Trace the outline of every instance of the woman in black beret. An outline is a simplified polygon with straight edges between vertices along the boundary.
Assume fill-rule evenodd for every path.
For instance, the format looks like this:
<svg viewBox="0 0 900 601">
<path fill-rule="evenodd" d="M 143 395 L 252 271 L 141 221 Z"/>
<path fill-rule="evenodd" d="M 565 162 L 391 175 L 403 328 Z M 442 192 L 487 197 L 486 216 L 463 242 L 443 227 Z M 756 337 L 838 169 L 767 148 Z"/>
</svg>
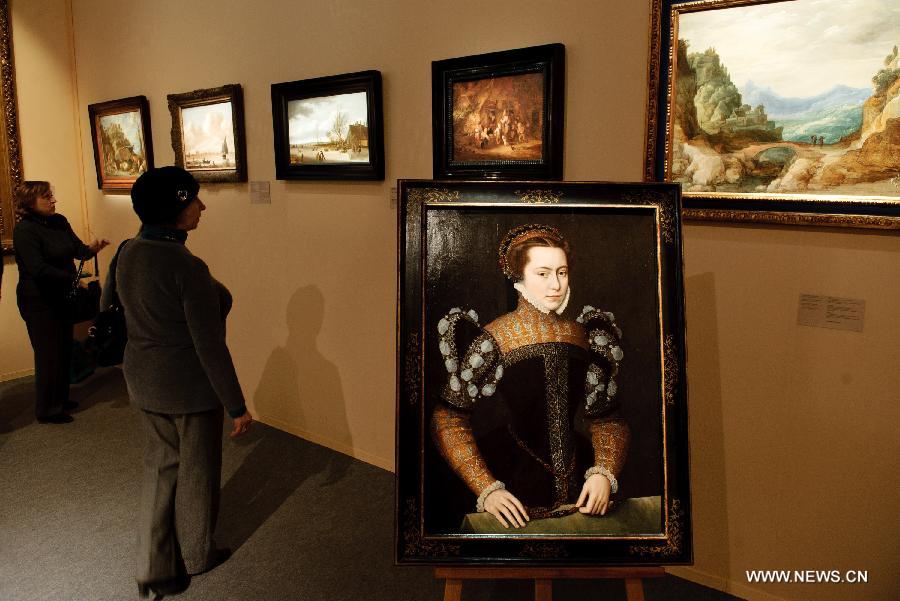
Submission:
<svg viewBox="0 0 900 601">
<path fill-rule="evenodd" d="M 89 259 L 110 243 L 107 239 L 95 240 L 86 246 L 77 236 L 64 216 L 55 212 L 56 200 L 50 183 L 45 181 L 26 181 L 16 189 L 16 211 L 21 219 L 14 228 L 13 239 L 19 273 L 17 300 L 19 310 L 26 324 L 35 359 L 36 417 L 40 423 L 60 424 L 72 422 L 73 418 L 66 412 L 78 406 L 69 399 L 69 376 L 73 337 L 73 327 L 66 309 L 66 300 L 76 274 L 74 259 Z"/>
<path fill-rule="evenodd" d="M 219 503 L 222 447 L 223 407 L 233 421 L 232 438 L 246 433 L 252 421 L 225 340 L 225 320 L 233 302 L 228 290 L 211 276 L 207 265 L 184 246 L 189 231 L 197 228 L 205 206 L 198 196 L 199 184 L 188 172 L 175 166 L 152 169 L 140 176 L 131 190 L 133 208 L 143 224 L 137 237 L 121 247 L 115 270 L 117 292 L 124 311 L 129 336 L 124 357 L 124 372 L 132 404 L 137 407 L 145 438 L 143 488 L 138 528 L 137 579 L 140 595 L 177 593 L 187 587 L 191 575 L 206 572 L 228 558 L 230 551 L 216 548 L 213 540 Z"/>
</svg>

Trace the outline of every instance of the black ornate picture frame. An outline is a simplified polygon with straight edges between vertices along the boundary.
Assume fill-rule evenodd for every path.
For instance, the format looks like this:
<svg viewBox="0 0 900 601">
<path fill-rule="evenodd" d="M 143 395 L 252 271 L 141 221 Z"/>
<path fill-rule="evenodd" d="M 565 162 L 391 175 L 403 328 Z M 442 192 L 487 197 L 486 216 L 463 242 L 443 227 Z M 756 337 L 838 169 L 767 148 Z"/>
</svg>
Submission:
<svg viewBox="0 0 900 601">
<path fill-rule="evenodd" d="M 217 183 L 247 181 L 247 169 L 244 122 L 243 92 L 240 84 L 230 84 L 215 88 L 195 90 L 191 92 L 167 95 L 168 105 L 172 120 L 171 136 L 176 165 L 189 171 L 198 181 Z"/>
<path fill-rule="evenodd" d="M 433 178 L 493 180 L 561 180 L 563 176 L 565 65 L 565 46 L 558 43 L 432 62 Z"/>
<path fill-rule="evenodd" d="M 149 106 L 146 96 L 135 96 L 115 100 L 92 104 L 88 108 L 96 175 L 98 188 L 107 191 L 128 192 L 138 177 L 154 166 Z"/>
<path fill-rule="evenodd" d="M 0 127 L 0 245 L 4 254 L 13 251 L 12 235 L 15 224 L 14 191 L 23 179 L 17 110 L 15 73 L 12 44 L 12 34 L 9 13 L 9 0 L 0 0 L 0 104 L 2 104 L 2 127 Z"/>
<path fill-rule="evenodd" d="M 816 0 L 651 0 L 645 180 L 675 182 L 683 187 L 684 219 L 890 229 L 900 229 L 900 119 L 890 119 L 900 91 L 900 61 L 896 47 L 900 26 L 895 19 L 856 19 L 857 15 L 888 15 L 896 4 L 891 0 L 826 0 L 825 4 Z M 821 35 L 834 29 L 843 35 Z M 744 49 L 755 48 L 751 57 Z"/>
<path fill-rule="evenodd" d="M 690 563 L 692 557 L 680 209 L 680 191 L 674 184 L 641 184 L 400 180 L 396 488 L 396 561 L 402 564 L 649 565 Z M 505 277 L 498 260 L 520 232 L 534 229 L 555 228 L 567 240 L 570 290 L 560 315 L 539 316 Z M 518 496 L 514 479 L 542 470 L 554 502 L 551 512 L 526 504 L 533 517 L 525 529 L 503 528 L 491 514 L 478 512 L 478 489 L 489 481 L 507 481 L 506 491 Z M 607 456 L 618 456 L 612 505 L 604 516 L 586 516 L 569 507 L 589 474 L 597 473 Z M 598 464 L 585 472 L 582 458 L 575 449 L 594 451 Z M 472 486 L 472 474 L 490 475 L 482 484 Z M 494 486 L 483 487 L 481 502 Z"/>
<path fill-rule="evenodd" d="M 373 70 L 275 84 L 271 86 L 276 178 L 283 180 L 383 180 L 385 171 L 384 137 L 381 72 Z"/>
</svg>

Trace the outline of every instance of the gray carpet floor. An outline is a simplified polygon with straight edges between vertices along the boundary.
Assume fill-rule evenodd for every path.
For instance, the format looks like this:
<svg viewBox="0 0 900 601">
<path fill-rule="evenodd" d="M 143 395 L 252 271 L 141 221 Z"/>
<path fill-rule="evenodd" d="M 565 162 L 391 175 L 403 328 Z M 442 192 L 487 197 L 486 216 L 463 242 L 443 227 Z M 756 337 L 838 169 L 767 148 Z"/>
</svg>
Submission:
<svg viewBox="0 0 900 601">
<path fill-rule="evenodd" d="M 442 600 L 443 583 L 434 579 L 432 568 L 393 566 L 394 479 L 393 474 L 259 423 L 247 438 L 224 441 L 223 494 L 217 541 L 235 551 L 231 559 L 208 574 L 195 577 L 186 593 L 168 598 L 188 601 L 327 600 Z M 41 425 L 33 417 L 33 378 L 0 383 L 0 601 L 95 601 L 137 599 L 133 576 L 134 532 L 140 484 L 141 436 L 119 369 L 106 369 L 72 389 L 72 399 L 81 402 L 72 425 Z M 675 600 L 720 601 L 736 598 L 672 576 L 645 581 L 647 601 Z M 464 601 L 533 599 L 533 584 L 527 581 L 471 581 L 463 584 Z M 553 584 L 555 600 L 626 599 L 621 581 L 558 581 Z"/>
</svg>

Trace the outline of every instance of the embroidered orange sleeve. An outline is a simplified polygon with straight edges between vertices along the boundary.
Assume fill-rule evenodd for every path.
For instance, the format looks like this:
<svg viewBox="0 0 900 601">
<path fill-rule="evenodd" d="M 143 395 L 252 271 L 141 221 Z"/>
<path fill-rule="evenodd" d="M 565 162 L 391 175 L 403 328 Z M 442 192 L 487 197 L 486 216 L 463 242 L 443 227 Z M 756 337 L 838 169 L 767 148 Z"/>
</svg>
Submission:
<svg viewBox="0 0 900 601">
<path fill-rule="evenodd" d="M 630 439 L 630 431 L 626 422 L 621 419 L 606 420 L 597 419 L 589 421 L 589 428 L 594 454 L 595 466 L 607 468 L 617 479 L 620 474 L 626 458 Z"/>
<path fill-rule="evenodd" d="M 471 428 L 469 415 L 439 404 L 433 414 L 431 424 L 432 436 L 441 454 L 455 472 L 477 496 L 496 480 L 489 470 L 478 449 Z"/>
</svg>

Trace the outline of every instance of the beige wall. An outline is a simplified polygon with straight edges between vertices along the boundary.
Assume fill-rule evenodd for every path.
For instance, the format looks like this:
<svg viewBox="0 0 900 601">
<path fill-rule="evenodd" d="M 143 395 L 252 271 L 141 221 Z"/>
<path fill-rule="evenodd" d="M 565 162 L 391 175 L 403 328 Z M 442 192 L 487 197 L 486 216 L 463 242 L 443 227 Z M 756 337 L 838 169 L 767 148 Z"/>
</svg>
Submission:
<svg viewBox="0 0 900 601">
<path fill-rule="evenodd" d="M 87 239 L 83 210 L 81 172 L 74 92 L 70 19 L 64 0 L 41 0 L 36 2 L 19 0 L 11 2 L 11 19 L 24 179 L 47 180 L 54 185 L 58 211 L 67 217 L 76 233 Z M 33 357 L 24 324 L 16 310 L 15 291 L 18 274 L 12 257 L 4 257 L 5 264 L 0 309 L 0 380 L 21 376 L 33 371 Z"/>
<path fill-rule="evenodd" d="M 800 228 L 689 225 L 684 229 L 692 483 L 696 542 L 694 568 L 674 572 L 749 599 L 891 599 L 900 587 L 894 559 L 898 551 L 898 499 L 894 492 L 900 446 L 895 428 L 900 419 L 897 360 L 900 355 L 900 316 L 897 284 L 900 280 L 900 235 L 882 233 Z M 866 300 L 863 333 L 797 326 L 798 297 L 805 292 Z M 868 585 L 748 584 L 743 571 L 758 569 L 869 570 Z"/>
<path fill-rule="evenodd" d="M 166 94 L 236 82 L 244 85 L 250 179 L 272 182 L 272 205 L 250 205 L 246 184 L 206 186 L 202 196 L 209 208 L 188 244 L 235 293 L 228 338 L 251 409 L 267 422 L 389 469 L 393 468 L 396 214 L 387 197 L 395 179 L 431 176 L 430 64 L 432 60 L 551 42 L 563 42 L 567 48 L 566 178 L 572 180 L 637 180 L 642 173 L 648 7 L 642 2 L 454 2 L 371 2 L 356 0 L 310 3 L 262 0 L 255 3 L 77 0 L 74 11 L 83 176 L 92 230 L 119 241 L 138 227 L 127 198 L 97 192 L 85 114 L 87 104 L 141 93 L 150 98 L 156 165 L 172 163 Z M 673 572 L 751 599 L 888 599 L 900 586 L 893 559 L 898 553 L 897 496 L 885 489 L 898 471 L 898 443 L 892 427 L 898 420 L 898 294 L 900 237 L 874 232 L 689 224 L 684 230 L 696 564 Z M 384 183 L 279 182 L 274 179 L 269 84 L 365 69 L 381 69 L 384 80 L 387 175 Z M 866 324 L 863 334 L 796 326 L 797 298 L 801 291 L 866 299 Z M 744 569 L 869 569 L 869 585 L 748 585 Z M 34 123 L 24 132 L 32 147 L 49 144 Z M 33 10 L 57 14 L 63 0 L 38 0 Z M 71 80 L 61 73 L 41 79 L 50 87 Z M 9 305 L 4 281 L 3 320 Z M 45 37 L 60 35 L 48 23 Z"/>
</svg>

